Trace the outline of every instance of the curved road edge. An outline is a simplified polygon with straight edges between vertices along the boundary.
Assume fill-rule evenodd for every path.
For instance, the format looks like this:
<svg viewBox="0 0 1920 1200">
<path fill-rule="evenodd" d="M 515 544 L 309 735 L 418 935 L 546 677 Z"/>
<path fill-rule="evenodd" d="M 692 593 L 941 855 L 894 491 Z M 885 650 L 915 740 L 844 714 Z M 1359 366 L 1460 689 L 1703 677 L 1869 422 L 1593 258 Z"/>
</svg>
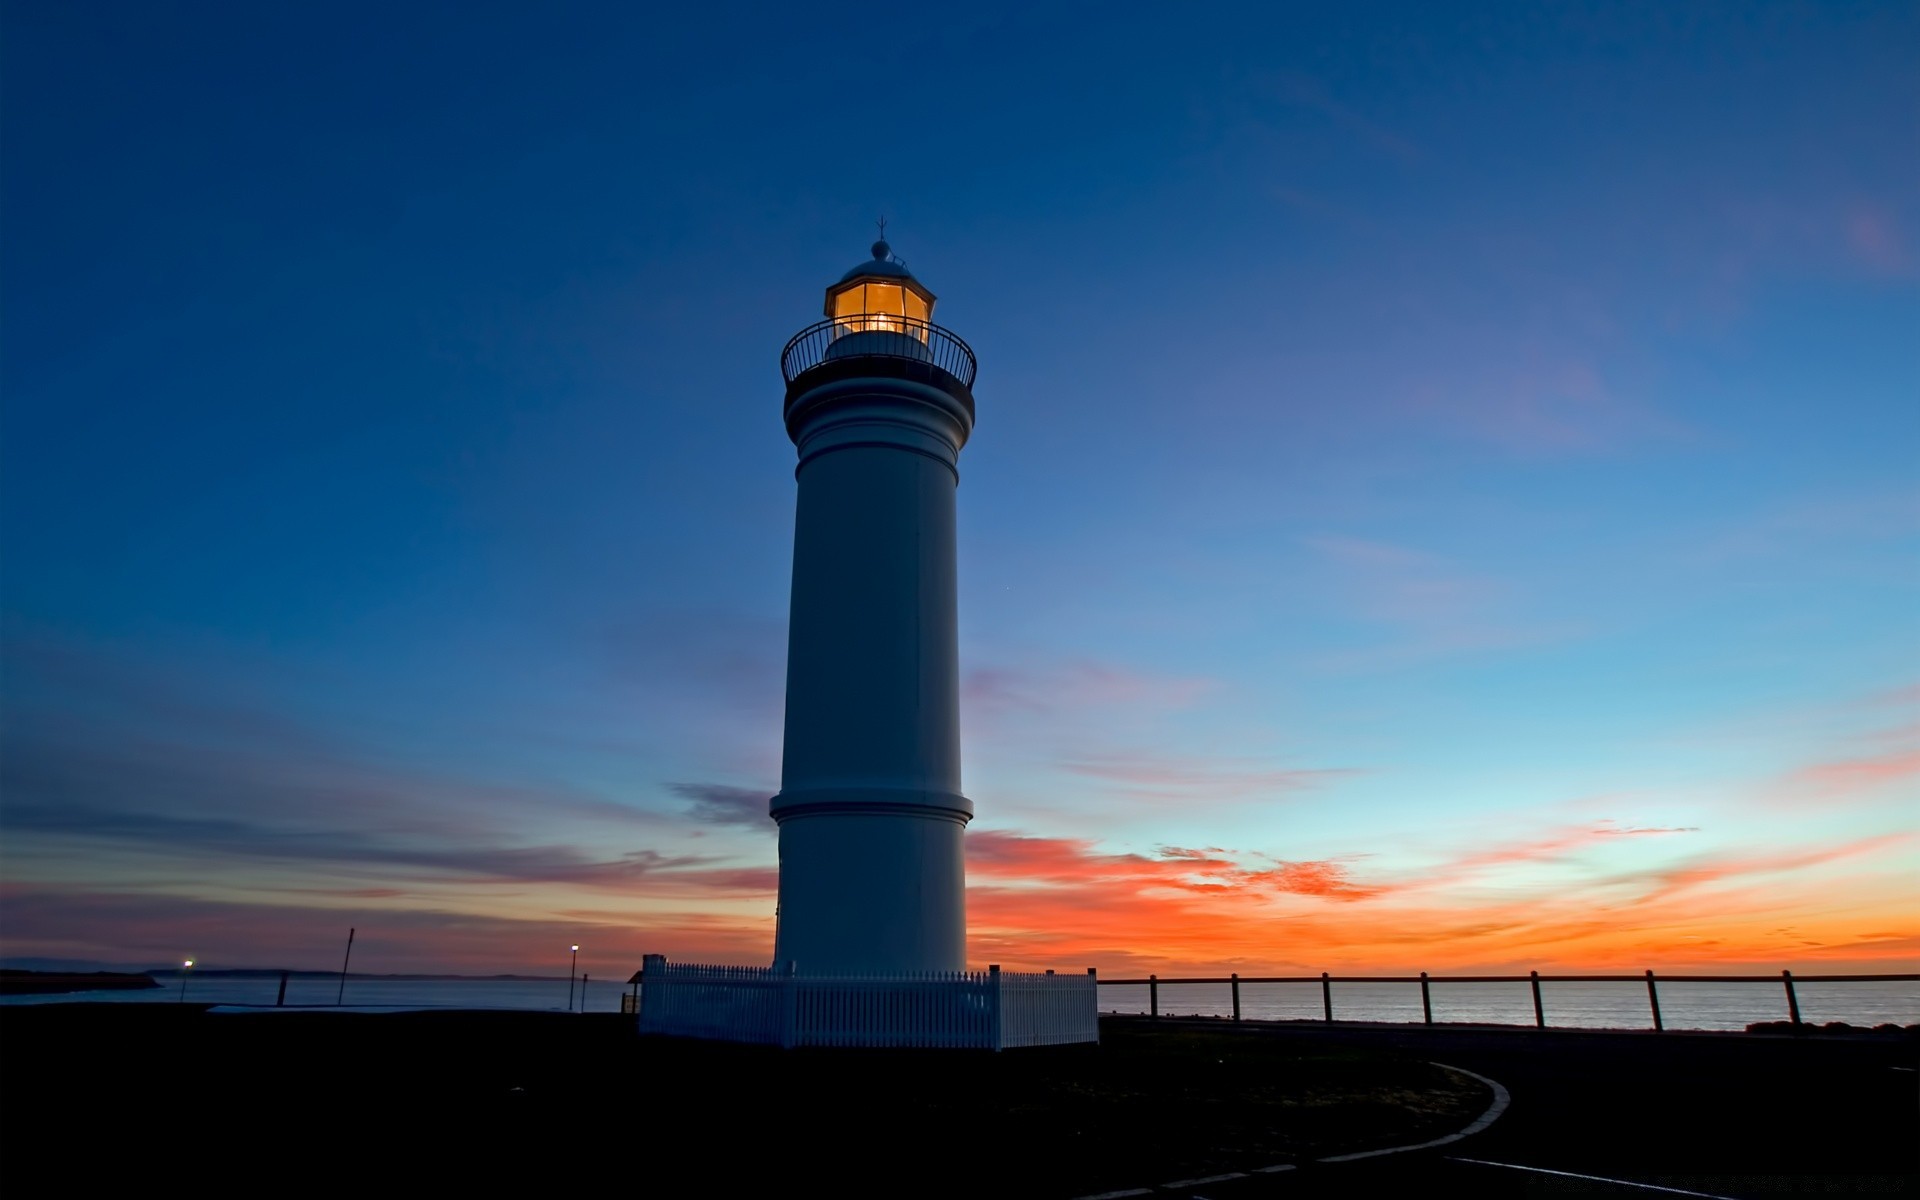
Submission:
<svg viewBox="0 0 1920 1200">
<path fill-rule="evenodd" d="M 1342 1163 L 1434 1148 L 1460 1141 L 1484 1131 L 1502 1116 L 1512 1101 L 1506 1087 L 1497 1081 L 1464 1068 L 1434 1062 L 1429 1065 L 1473 1079 L 1488 1086 L 1493 1091 L 1493 1101 L 1476 1119 L 1458 1131 L 1423 1142 L 1315 1159 L 1310 1161 L 1320 1164 Z M 1155 1185 L 1109 1191 L 1080 1197 L 1076 1200 L 1120 1200 L 1124 1198 L 1150 1196 L 1157 1192 L 1179 1191 L 1203 1185 L 1246 1179 L 1259 1175 L 1272 1175 L 1297 1169 L 1292 1162 L 1244 1171 L 1229 1172 L 1200 1178 L 1173 1181 Z"/>
<path fill-rule="evenodd" d="M 1321 1163 L 1341 1163 L 1433 1148 L 1453 1143 L 1482 1132 L 1496 1121 L 1510 1105 L 1511 1097 L 1507 1089 L 1496 1080 L 1456 1066 L 1434 1062 L 1429 1064 L 1478 1081 L 1493 1089 L 1494 1100 L 1485 1111 L 1469 1125 L 1458 1131 L 1426 1142 L 1319 1158 L 1315 1161 Z"/>
</svg>

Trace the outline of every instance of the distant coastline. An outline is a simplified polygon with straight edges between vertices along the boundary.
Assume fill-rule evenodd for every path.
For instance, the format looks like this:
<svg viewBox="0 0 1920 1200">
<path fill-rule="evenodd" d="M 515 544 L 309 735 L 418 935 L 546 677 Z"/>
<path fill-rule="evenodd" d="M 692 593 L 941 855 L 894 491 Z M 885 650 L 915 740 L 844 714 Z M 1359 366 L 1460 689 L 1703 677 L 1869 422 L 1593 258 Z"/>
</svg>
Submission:
<svg viewBox="0 0 1920 1200">
<path fill-rule="evenodd" d="M 160 988 L 160 984 L 147 973 L 106 972 L 58 972 L 12 969 L 0 969 L 0 995 L 58 994 L 102 990 L 143 990 Z"/>
<path fill-rule="evenodd" d="M 472 975 L 433 973 L 372 973 L 350 972 L 345 976 L 349 982 L 382 980 L 405 981 L 536 982 L 567 982 L 567 976 L 544 976 L 504 973 L 485 975 Z M 252 968 L 203 969 L 195 966 L 190 973 L 194 978 L 247 979 L 277 979 L 284 975 L 293 980 L 339 980 L 342 972 L 335 970 Z M 176 977 L 183 973 L 179 967 L 150 969 L 148 974 L 162 974 Z"/>
</svg>

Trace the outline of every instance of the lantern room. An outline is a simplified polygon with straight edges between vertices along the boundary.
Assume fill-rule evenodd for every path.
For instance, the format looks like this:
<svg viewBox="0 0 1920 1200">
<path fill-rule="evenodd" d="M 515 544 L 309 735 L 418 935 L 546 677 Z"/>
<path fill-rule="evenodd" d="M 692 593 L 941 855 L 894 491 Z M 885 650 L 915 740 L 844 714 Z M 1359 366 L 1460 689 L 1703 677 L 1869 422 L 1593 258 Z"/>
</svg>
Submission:
<svg viewBox="0 0 1920 1200">
<path fill-rule="evenodd" d="M 888 244 L 883 239 L 872 246 L 873 259 L 852 268 L 826 292 L 825 315 L 833 320 L 835 338 L 852 333 L 875 332 L 909 333 L 924 344 L 928 339 L 927 325 L 936 297 L 909 272 L 905 264 L 893 258 Z"/>
</svg>

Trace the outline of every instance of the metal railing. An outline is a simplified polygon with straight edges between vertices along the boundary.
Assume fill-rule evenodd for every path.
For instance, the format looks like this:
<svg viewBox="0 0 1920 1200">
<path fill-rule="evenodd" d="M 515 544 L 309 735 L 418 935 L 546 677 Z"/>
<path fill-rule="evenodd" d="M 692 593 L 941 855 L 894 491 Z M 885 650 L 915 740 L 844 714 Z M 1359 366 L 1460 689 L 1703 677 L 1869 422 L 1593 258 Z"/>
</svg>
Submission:
<svg viewBox="0 0 1920 1200">
<path fill-rule="evenodd" d="M 1548 983 L 1645 983 L 1654 1031 L 1664 1030 L 1657 983 L 1782 983 L 1788 1020 L 1796 1030 L 1803 1025 L 1795 984 L 1808 983 L 1920 982 L 1920 974 L 1829 974 L 1796 976 L 1786 969 L 1777 975 L 1719 975 L 1673 974 L 1658 975 L 1651 968 L 1642 975 L 1589 974 L 1545 975 L 1535 971 L 1525 975 L 1462 975 L 1436 976 L 1425 973 L 1397 976 L 1334 976 L 1324 972 L 1317 976 L 1224 976 L 1190 977 L 1099 978 L 1099 986 L 1146 986 L 1149 990 L 1149 1018 L 1160 1017 L 1159 985 L 1231 984 L 1232 1021 L 1242 1021 L 1241 984 L 1320 984 L 1324 1022 L 1334 1022 L 1332 983 L 1419 983 L 1424 1025 L 1434 1025 L 1431 984 L 1506 983 L 1530 983 L 1535 1027 L 1547 1028 L 1546 1012 L 1540 985 Z"/>
<path fill-rule="evenodd" d="M 978 367 L 972 349 L 954 333 L 927 321 L 887 314 L 864 314 L 831 318 L 805 328 L 788 342 L 781 355 L 781 370 L 788 384 L 808 371 L 839 358 L 874 357 L 912 361 L 940 369 L 970 388 Z"/>
</svg>

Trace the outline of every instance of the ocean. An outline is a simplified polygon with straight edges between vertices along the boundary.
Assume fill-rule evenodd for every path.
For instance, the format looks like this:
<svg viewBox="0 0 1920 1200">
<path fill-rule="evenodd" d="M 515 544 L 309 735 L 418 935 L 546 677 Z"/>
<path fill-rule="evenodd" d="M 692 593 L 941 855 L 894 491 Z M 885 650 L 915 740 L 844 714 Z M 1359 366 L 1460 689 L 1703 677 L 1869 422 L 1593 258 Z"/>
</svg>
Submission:
<svg viewBox="0 0 1920 1200">
<path fill-rule="evenodd" d="M 357 1008 L 425 1008 L 566 1011 L 568 1004 L 567 979 L 425 979 L 348 977 L 344 1004 Z M 1659 983 L 1663 1021 L 1668 1029 L 1738 1030 L 1753 1022 L 1783 1020 L 1789 1016 L 1781 983 Z M 1795 981 L 1803 1021 L 1819 1024 L 1840 1020 L 1855 1025 L 1920 1024 L 1920 982 L 1821 983 Z M 1549 1027 L 1650 1028 L 1652 1023 L 1644 982 L 1542 984 L 1543 1007 Z M 1535 1020 L 1528 983 L 1435 983 L 1431 987 L 1435 1022 L 1532 1025 Z M 1335 983 L 1332 988 L 1335 1019 L 1398 1022 L 1422 1021 L 1418 984 Z M 1249 1019 L 1318 1020 L 1324 1015 L 1318 982 L 1278 984 L 1242 984 L 1242 1015 Z M 194 1003 L 245 1006 L 274 1006 L 279 978 L 187 977 L 185 999 Z M 181 999 L 180 978 L 156 972 L 159 989 L 0 997 L 0 1005 L 72 1002 L 167 1003 Z M 1161 1014 L 1231 1016 L 1230 985 L 1161 984 Z M 338 978 L 290 978 L 285 1002 L 290 1006 L 332 1007 L 340 989 Z M 589 1012 L 618 1012 L 627 983 L 594 979 L 583 988 L 575 983 L 575 1006 Z M 1146 985 L 1101 985 L 1102 1012 L 1143 1013 L 1149 1008 Z"/>
<path fill-rule="evenodd" d="M 364 978 L 348 976 L 344 992 L 344 1005 L 359 1008 L 503 1009 L 562 1012 L 568 1009 L 569 985 L 566 979 L 528 979 Z M 265 1007 L 274 1007 L 279 987 L 278 975 L 267 977 L 187 976 L 184 997 L 189 1003 Z M 0 1005 L 70 1002 L 157 1003 L 179 1002 L 182 993 L 180 976 L 153 972 L 160 989 L 86 991 L 60 994 L 0 997 Z M 290 977 L 285 1002 L 289 1007 L 333 1007 L 342 990 L 337 977 Z M 573 986 L 574 1007 L 591 1012 L 619 1012 L 621 995 L 629 990 L 624 982 L 595 979 L 583 987 L 576 981 Z"/>
</svg>

